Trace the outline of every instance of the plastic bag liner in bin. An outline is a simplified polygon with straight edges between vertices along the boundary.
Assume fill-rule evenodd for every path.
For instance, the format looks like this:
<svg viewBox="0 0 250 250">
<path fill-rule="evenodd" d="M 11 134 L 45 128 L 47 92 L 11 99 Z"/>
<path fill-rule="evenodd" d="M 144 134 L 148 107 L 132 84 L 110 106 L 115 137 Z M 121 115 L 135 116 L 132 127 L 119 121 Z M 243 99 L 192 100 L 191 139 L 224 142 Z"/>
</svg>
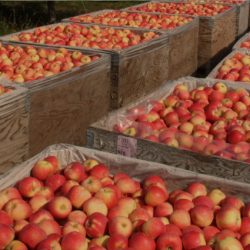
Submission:
<svg viewBox="0 0 250 250">
<path fill-rule="evenodd" d="M 250 47 L 249 49 L 247 48 L 242 48 L 241 45 L 242 43 L 248 40 L 250 41 L 250 33 L 246 33 L 245 35 L 236 42 L 233 48 L 234 49 L 243 49 L 250 50 Z"/>
<path fill-rule="evenodd" d="M 114 153 L 121 153 L 125 155 L 145 160 L 149 160 L 174 166 L 179 168 L 191 170 L 198 173 L 202 173 L 248 183 L 250 182 L 250 170 L 249 163 L 236 160 L 223 158 L 219 156 L 211 154 L 204 154 L 203 150 L 195 152 L 191 150 L 177 148 L 158 142 L 154 142 L 137 137 L 130 137 L 118 132 L 118 130 L 115 130 L 114 126 L 126 128 L 132 125 L 136 128 L 136 127 L 141 125 L 133 120 L 133 113 L 129 115 L 128 111 L 132 109 L 139 115 L 144 114 L 152 109 L 152 101 L 156 100 L 160 100 L 170 95 L 178 84 L 186 84 L 191 90 L 200 86 L 211 86 L 219 80 L 209 79 L 202 79 L 190 77 L 184 77 L 172 82 L 168 82 L 152 94 L 147 96 L 128 106 L 108 114 L 108 115 L 90 126 L 87 131 L 87 146 L 93 148 Z M 247 88 L 250 92 L 250 85 L 249 87 L 243 84 L 236 84 L 220 80 L 230 88 L 235 88 L 242 87 Z M 226 148 L 222 152 L 226 152 L 229 144 L 225 144 Z M 127 144 L 122 144 L 124 140 Z"/>
<path fill-rule="evenodd" d="M 39 152 L 48 146 L 57 143 L 73 143 L 77 145 L 81 145 L 85 143 L 85 135 L 79 131 L 85 130 L 92 122 L 96 121 L 109 112 L 110 108 L 110 58 L 107 54 L 98 53 L 87 50 L 81 50 L 84 54 L 92 56 L 98 55 L 101 57 L 94 61 L 84 65 L 79 66 L 52 76 L 41 79 L 28 82 L 21 85 L 28 87 L 30 99 L 29 144 L 30 142 L 30 154 L 33 155 Z M 28 46 L 24 44 L 10 43 L 3 42 L 6 44 L 11 44 L 15 46 Z M 46 49 L 56 49 L 56 47 L 42 46 Z M 37 49 L 42 47 L 35 46 Z"/>
<path fill-rule="evenodd" d="M 233 43 L 235 39 L 236 35 L 236 6 L 230 6 L 231 8 L 215 16 L 208 17 L 204 16 L 199 16 L 199 37 L 198 60 L 198 66 L 204 68 L 207 72 L 211 67 L 215 63 L 223 57 L 229 45 Z M 140 7 L 150 3 L 143 3 L 138 5 L 137 5 L 126 8 L 124 10 L 140 11 Z M 154 3 L 164 3 L 164 1 L 154 1 Z M 184 3 L 182 1 L 178 3 Z M 160 13 L 165 13 L 164 11 Z"/>
<path fill-rule="evenodd" d="M 249 201 L 250 197 L 250 185 L 236 182 L 225 179 L 195 173 L 190 171 L 184 170 L 161 164 L 152 162 L 135 159 L 108 153 L 86 148 L 63 144 L 53 145 L 48 148 L 27 161 L 1 176 L 0 177 L 0 187 L 3 189 L 13 185 L 18 181 L 23 178 L 30 175 L 30 172 L 35 163 L 39 160 L 41 160 L 50 155 L 56 156 L 61 164 L 63 169 L 68 164 L 72 162 L 79 161 L 81 162 L 87 159 L 94 159 L 108 165 L 111 174 L 123 172 L 139 180 L 143 180 L 146 177 L 152 175 L 160 175 L 166 182 L 169 190 L 184 188 L 191 182 L 197 181 L 205 183 L 209 189 L 218 188 L 225 192 L 228 195 L 234 195 L 241 198 L 245 201 Z"/>
<path fill-rule="evenodd" d="M 236 6 L 236 32 L 237 36 L 241 36 L 242 35 L 246 32 L 248 28 L 249 16 L 249 9 L 250 5 L 248 0 L 246 0 L 241 3 L 230 3 L 229 1 L 225 0 L 187 0 L 182 2 L 192 3 L 205 4 L 209 3 L 218 4 L 231 5 Z M 164 2 L 181 2 L 178 0 L 161 0 Z"/>
<path fill-rule="evenodd" d="M 28 158 L 29 150 L 29 116 L 28 93 L 27 89 L 23 87 L 18 85 L 14 85 L 8 80 L 3 77 L 0 77 L 0 85 L 12 90 L 11 92 L 5 93 L 0 95 L 0 174 L 13 167 L 13 166 L 22 162 Z"/>
<path fill-rule="evenodd" d="M 232 58 L 235 54 L 240 53 L 248 55 L 250 55 L 250 50 L 244 49 L 235 49 L 229 54 L 217 65 L 216 66 L 209 74 L 207 77 L 212 79 L 216 79 L 220 81 L 221 79 L 216 78 L 217 75 L 219 70 L 223 64 L 225 60 Z M 243 85 L 246 88 L 250 87 L 250 82 L 233 81 L 232 81 L 237 87 L 239 83 Z"/>
<path fill-rule="evenodd" d="M 198 17 L 188 17 L 193 19 L 186 24 L 176 27 L 173 29 L 164 29 L 158 28 L 156 29 L 152 28 L 152 29 L 142 27 L 140 28 L 152 30 L 156 32 L 161 31 L 167 33 L 169 37 L 169 75 L 168 79 L 171 80 L 181 77 L 193 74 L 196 70 L 198 65 L 198 45 L 199 25 L 199 21 Z M 65 19 L 63 21 L 67 22 L 88 23 L 78 20 L 77 21 L 77 17 L 84 16 L 91 16 L 95 17 L 102 14 L 114 12 L 118 13 L 123 11 L 117 10 L 106 9 L 100 11 L 89 13 L 74 17 Z M 141 13 L 142 15 L 165 16 L 177 16 L 175 15 L 163 14 Z M 129 24 L 130 25 L 118 26 L 116 27 L 129 28 L 134 26 Z M 131 13 L 137 13 L 132 11 L 125 11 Z M 190 46 L 183 46 L 183 44 L 187 44 Z M 179 15 L 184 17 L 187 15 Z M 110 26 L 112 27 L 112 25 L 107 25 L 107 27 Z M 99 24 L 103 23 L 96 23 Z"/>
<path fill-rule="evenodd" d="M 143 43 L 123 49 L 117 50 L 112 50 L 91 49 L 91 51 L 102 52 L 111 55 L 111 79 L 112 83 L 111 92 L 111 107 L 115 109 L 125 105 L 151 92 L 159 86 L 169 77 L 169 42 L 168 35 L 158 31 L 159 37 Z M 18 32 L 7 36 L 0 37 L 0 40 L 11 41 L 13 36 L 16 36 L 22 32 Z M 128 28 L 139 34 L 149 31 L 135 28 Z M 64 46 L 60 46 L 75 49 L 85 49 L 82 47 L 76 47 Z M 59 24 L 52 24 L 54 25 L 43 26 L 43 27 L 52 28 Z M 31 29 L 23 32 L 33 32 L 35 29 Z M 77 24 L 83 26 L 90 27 L 94 25 L 87 25 Z M 66 25 L 70 23 L 60 23 L 60 25 Z M 114 29 L 122 29 L 117 27 L 111 27 Z M 104 28 L 104 26 L 99 25 L 99 26 Z M 29 42 L 29 44 L 35 44 L 30 42 Z M 49 46 L 54 46 L 50 44 Z"/>
</svg>

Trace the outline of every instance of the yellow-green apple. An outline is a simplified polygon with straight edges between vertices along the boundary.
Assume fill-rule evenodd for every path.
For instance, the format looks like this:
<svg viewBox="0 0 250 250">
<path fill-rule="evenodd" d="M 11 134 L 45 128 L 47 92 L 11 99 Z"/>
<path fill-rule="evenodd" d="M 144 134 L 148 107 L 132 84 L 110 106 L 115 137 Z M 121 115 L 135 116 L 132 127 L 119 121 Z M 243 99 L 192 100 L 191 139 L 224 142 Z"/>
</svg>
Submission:
<svg viewBox="0 0 250 250">
<path fill-rule="evenodd" d="M 97 212 L 98 213 L 94 213 L 87 217 L 87 218 L 84 225 L 85 225 L 86 232 L 87 236 L 91 238 L 95 238 L 103 236 L 106 230 L 106 227 L 108 222 L 108 218 L 102 214 Z"/>
<path fill-rule="evenodd" d="M 11 227 L 11 226 L 3 224 L 0 224 L 0 249 L 6 249 L 7 245 L 14 239 L 15 235 L 14 231 Z"/>
<path fill-rule="evenodd" d="M 226 93 L 228 89 L 226 85 L 225 84 L 221 82 L 218 82 L 214 84 L 213 89 L 214 89 L 223 93 L 224 95 Z"/>
<path fill-rule="evenodd" d="M 127 249 L 128 245 L 128 238 L 122 235 L 116 234 L 117 235 L 112 235 L 107 241 L 107 250 L 114 250 Z"/>
<path fill-rule="evenodd" d="M 98 165 L 99 163 L 97 160 L 93 159 L 86 159 L 88 160 L 84 161 L 83 165 L 85 169 L 86 172 L 87 170 L 87 172 L 91 170 L 94 166 Z"/>
<path fill-rule="evenodd" d="M 182 248 L 182 243 L 181 239 L 178 235 L 170 233 L 164 233 L 159 236 L 156 242 L 156 248 L 160 250 L 169 249 L 177 250 L 181 250 Z"/>
<path fill-rule="evenodd" d="M 153 239 L 155 239 L 163 233 L 165 232 L 165 227 L 161 219 L 157 218 L 150 218 L 149 220 L 145 222 L 142 226 L 142 232 L 149 237 Z"/>
<path fill-rule="evenodd" d="M 184 249 L 187 250 L 196 249 L 198 247 L 207 245 L 206 244 L 206 243 L 204 235 L 202 232 L 192 231 L 185 233 L 182 237 L 182 241 Z"/>
<path fill-rule="evenodd" d="M 71 212 L 68 217 L 68 221 L 71 221 L 76 222 L 83 225 L 86 220 L 87 216 L 83 211 L 79 210 L 75 210 Z"/>
<path fill-rule="evenodd" d="M 54 234 L 61 235 L 61 228 L 59 224 L 54 220 L 50 219 L 46 220 L 43 220 L 37 224 L 46 234 L 48 236 Z"/>
<path fill-rule="evenodd" d="M 19 240 L 26 244 L 29 248 L 33 249 L 42 241 L 46 238 L 46 234 L 45 233 L 38 225 L 31 223 L 27 225 L 18 233 L 18 236 Z"/>
<path fill-rule="evenodd" d="M 224 192 L 223 192 L 219 189 L 214 189 L 210 191 L 208 195 L 208 196 L 213 202 L 215 206 L 219 204 L 222 200 L 226 198 L 226 196 Z"/>
<path fill-rule="evenodd" d="M 50 213 L 54 216 L 54 218 L 58 219 L 62 219 L 67 218 L 67 217 L 70 213 L 72 210 L 72 205 L 69 199 L 63 196 L 55 196 L 48 204 L 48 209 Z"/>
<path fill-rule="evenodd" d="M 144 250 L 154 250 L 156 247 L 155 241 L 152 239 L 148 237 L 143 233 L 142 232 L 138 232 L 138 233 L 133 234 L 129 240 L 129 247 L 133 248 L 131 249 Z"/>
<path fill-rule="evenodd" d="M 29 221 L 32 223 L 38 224 L 39 223 L 44 220 L 52 220 L 54 219 L 51 213 L 45 209 L 40 209 L 40 210 L 34 213 L 29 217 Z"/>
<path fill-rule="evenodd" d="M 204 227 L 210 226 L 212 223 L 214 218 L 214 214 L 212 209 L 206 206 L 198 205 L 200 206 L 196 206 L 190 210 L 190 214 L 191 220 L 193 224 L 203 228 Z"/>
<path fill-rule="evenodd" d="M 61 186 L 63 186 L 66 181 L 66 179 L 63 175 L 59 174 L 53 174 L 55 175 L 48 176 L 45 181 L 45 185 L 49 187 L 50 187 L 53 192 L 57 191 Z"/>
<path fill-rule="evenodd" d="M 73 180 L 79 182 L 80 182 L 87 178 L 87 176 L 85 172 L 84 167 L 81 163 L 77 162 L 76 162 L 69 164 L 64 170 L 64 176 L 69 180 Z"/>
<path fill-rule="evenodd" d="M 135 199 L 128 197 L 125 197 L 121 198 L 118 202 L 118 207 L 120 207 L 123 212 L 123 213 L 127 214 L 127 216 L 134 211 L 137 207 L 137 203 Z"/>
<path fill-rule="evenodd" d="M 91 247 L 96 246 L 106 247 L 107 241 L 108 240 L 110 236 L 109 235 L 105 235 L 97 238 L 92 239 L 89 243 L 89 245 L 88 243 L 89 248 L 93 248 Z"/>
<path fill-rule="evenodd" d="M 14 240 L 12 241 L 11 241 L 9 245 L 4 249 L 8 250 L 28 250 L 27 246 L 22 242 L 18 240 Z"/>
<path fill-rule="evenodd" d="M 62 234 L 65 235 L 71 232 L 78 232 L 84 235 L 86 235 L 86 230 L 84 226 L 83 225 L 76 222 L 70 221 L 69 221 L 63 226 L 62 230 Z"/>
<path fill-rule="evenodd" d="M 193 136 L 192 136 L 188 134 L 183 133 L 179 133 L 178 135 L 177 133 L 177 137 L 178 143 L 180 148 L 189 149 L 191 149 L 193 145 Z"/>
<path fill-rule="evenodd" d="M 174 210 L 172 214 L 170 216 L 170 223 L 175 225 L 177 226 L 181 229 L 182 229 L 190 225 L 191 224 L 191 220 L 190 216 L 188 212 L 184 210 Z"/>
<path fill-rule="evenodd" d="M 89 216 L 94 213 L 98 212 L 106 216 L 107 216 L 108 212 L 108 209 L 105 203 L 100 199 L 95 197 L 92 197 L 86 201 L 83 205 L 83 211 Z"/>
<path fill-rule="evenodd" d="M 221 240 L 217 240 L 215 244 L 215 249 L 218 250 L 228 250 L 226 249 L 235 250 L 243 250 L 243 246 L 241 245 L 240 240 L 239 242 L 236 238 L 232 237 L 227 237 Z"/>
<path fill-rule="evenodd" d="M 42 181 L 46 180 L 48 176 L 54 174 L 55 170 L 54 166 L 49 162 L 45 160 L 39 160 L 33 167 L 31 171 L 32 176 Z"/>
<path fill-rule="evenodd" d="M 41 182 L 36 178 L 30 177 L 25 177 L 25 178 L 18 182 L 18 189 L 22 196 L 27 198 L 31 198 L 32 197 L 39 191 L 42 186 Z"/>
<path fill-rule="evenodd" d="M 61 246 L 62 250 L 87 250 L 88 248 L 88 243 L 84 235 L 78 232 L 72 232 L 64 236 L 63 237 L 61 242 Z"/>
<path fill-rule="evenodd" d="M 117 216 L 119 217 L 112 218 L 108 223 L 108 229 L 110 236 L 117 234 L 124 235 L 122 236 L 129 237 L 132 233 L 133 227 L 131 222 L 127 217 Z"/>
<path fill-rule="evenodd" d="M 182 123 L 179 127 L 179 130 L 184 133 L 191 135 L 193 131 L 194 127 L 194 125 L 190 122 L 186 122 Z"/>
<path fill-rule="evenodd" d="M 90 192 L 87 189 L 80 185 L 79 185 L 71 188 L 67 196 L 71 203 L 73 207 L 77 208 L 78 209 L 82 208 L 83 204 L 90 198 L 92 197 Z"/>
<path fill-rule="evenodd" d="M 16 199 L 12 199 L 9 201 L 7 203 L 4 207 L 4 210 L 9 214 L 12 219 L 16 221 L 26 219 L 30 216 L 32 212 L 31 208 L 28 203 L 24 200 L 22 199 L 18 199 L 18 198 Z"/>
<path fill-rule="evenodd" d="M 225 205 L 227 206 L 223 206 L 216 214 L 216 218 L 215 216 L 216 222 L 216 224 L 219 229 L 227 229 L 235 232 L 239 230 L 241 226 L 241 216 L 240 211 L 236 208 L 232 206 L 228 205 Z"/>
</svg>

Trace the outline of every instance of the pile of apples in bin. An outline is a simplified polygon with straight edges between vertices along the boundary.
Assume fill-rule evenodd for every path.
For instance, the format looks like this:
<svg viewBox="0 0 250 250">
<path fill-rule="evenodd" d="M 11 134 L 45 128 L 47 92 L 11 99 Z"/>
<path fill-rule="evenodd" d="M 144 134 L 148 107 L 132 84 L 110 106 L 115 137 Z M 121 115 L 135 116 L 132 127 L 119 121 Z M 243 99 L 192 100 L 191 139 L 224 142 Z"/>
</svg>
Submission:
<svg viewBox="0 0 250 250">
<path fill-rule="evenodd" d="M 43 44 L 62 45 L 78 47 L 94 48 L 103 49 L 121 49 L 125 48 L 145 42 L 160 36 L 156 33 L 152 31 L 139 33 L 131 30 L 125 29 L 115 29 L 111 27 L 104 28 L 97 25 L 85 26 L 77 24 L 58 24 L 48 27 L 43 27 L 35 28 L 34 31 L 26 32 L 21 32 L 20 34 L 12 36 L 11 39 L 17 41 L 28 42 L 26 41 Z"/>
<path fill-rule="evenodd" d="M 63 169 L 59 170 L 59 162 L 55 156 L 50 156 L 35 163 L 30 176 L 23 178 L 12 187 L 0 191 L 0 249 L 17 250 L 35 249 L 40 250 L 159 250 L 250 250 L 250 203 L 245 203 L 239 198 L 227 195 L 219 189 L 208 190 L 204 184 L 199 182 L 190 183 L 185 189 L 170 190 L 166 182 L 160 177 L 155 175 L 149 176 L 140 182 L 123 173 L 112 175 L 109 171 L 108 166 L 93 159 L 89 159 L 83 162 L 72 162 Z"/>
<path fill-rule="evenodd" d="M 214 16 L 224 12 L 232 7 L 228 6 L 230 5 L 215 4 L 211 3 L 207 4 L 187 3 L 174 3 L 154 2 L 149 2 L 151 3 L 147 3 L 140 6 L 130 7 L 129 10 L 138 11 L 153 12 L 157 12 L 169 14 L 185 14 L 195 16 Z"/>
<path fill-rule="evenodd" d="M 99 13 L 95 15 L 87 14 L 70 18 L 71 21 L 81 22 L 88 23 L 94 23 L 115 26 L 124 26 L 137 27 L 149 29 L 173 29 L 177 27 L 181 26 L 192 21 L 192 18 L 183 16 L 167 15 L 158 15 L 146 13 L 134 13 L 123 11 L 107 11 L 109 12 Z"/>
<path fill-rule="evenodd" d="M 81 51 L 76 51 L 72 52 L 64 48 L 60 48 L 57 50 L 41 48 L 36 48 L 32 46 L 21 47 L 17 45 L 5 45 L 0 43 L 0 75 L 4 75 L 9 79 L 17 83 L 29 82 L 35 80 L 42 79 L 46 77 L 52 76 L 61 72 L 66 71 L 79 66 L 90 63 L 90 62 L 95 60 L 100 56 L 94 56 L 84 55 Z"/>
<path fill-rule="evenodd" d="M 222 64 L 219 68 L 215 78 L 220 79 L 222 79 L 232 81 L 250 82 L 250 56 L 246 53 L 242 52 L 238 52 L 230 57 L 225 59 Z"/>
<path fill-rule="evenodd" d="M 234 159 L 242 161 L 250 162 L 250 112 L 250 99 L 249 92 L 242 88 L 230 89 L 223 82 L 217 82 L 211 87 L 203 85 L 192 90 L 189 89 L 187 84 L 181 83 L 176 86 L 171 94 L 162 99 L 149 101 L 145 104 L 141 104 L 126 111 L 125 117 L 114 125 L 114 130 L 123 134 L 162 143 L 173 147 L 190 150 L 210 155 L 215 155 L 230 159 Z"/>
</svg>

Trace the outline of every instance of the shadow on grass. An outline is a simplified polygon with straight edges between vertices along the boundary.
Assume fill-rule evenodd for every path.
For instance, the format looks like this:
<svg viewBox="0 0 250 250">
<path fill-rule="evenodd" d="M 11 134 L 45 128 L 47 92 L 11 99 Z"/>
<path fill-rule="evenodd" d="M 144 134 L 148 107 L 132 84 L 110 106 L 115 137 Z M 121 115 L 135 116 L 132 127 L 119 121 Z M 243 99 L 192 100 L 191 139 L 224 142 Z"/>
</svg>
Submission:
<svg viewBox="0 0 250 250">
<path fill-rule="evenodd" d="M 47 2 L 45 1 L 38 2 L 32 1 L 0 1 L 0 35 L 2 35 L 38 26 L 49 24 L 51 19 L 48 10 Z M 57 22 L 64 18 L 81 14 L 95 11 L 103 9 L 118 9 L 123 8 L 140 3 L 139 1 L 85 1 L 81 0 L 79 1 L 55 1 L 55 21 Z"/>
</svg>

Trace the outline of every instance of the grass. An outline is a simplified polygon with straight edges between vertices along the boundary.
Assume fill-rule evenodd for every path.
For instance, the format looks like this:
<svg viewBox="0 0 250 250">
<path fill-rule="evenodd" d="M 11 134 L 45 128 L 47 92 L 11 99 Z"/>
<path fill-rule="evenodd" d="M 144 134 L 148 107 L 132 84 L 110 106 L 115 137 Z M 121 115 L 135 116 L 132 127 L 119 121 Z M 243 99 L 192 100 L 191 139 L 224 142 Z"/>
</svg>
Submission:
<svg viewBox="0 0 250 250">
<path fill-rule="evenodd" d="M 8 34 L 11 33 L 38 26 L 49 24 L 50 22 L 47 5 L 47 1 L 0 1 L 0 35 Z M 95 11 L 103 9 L 118 9 L 123 8 L 140 3 L 140 1 L 88 1 L 80 0 L 78 1 L 55 1 L 55 9 L 56 17 L 55 22 L 59 22 L 61 19 L 81 14 Z"/>
</svg>

